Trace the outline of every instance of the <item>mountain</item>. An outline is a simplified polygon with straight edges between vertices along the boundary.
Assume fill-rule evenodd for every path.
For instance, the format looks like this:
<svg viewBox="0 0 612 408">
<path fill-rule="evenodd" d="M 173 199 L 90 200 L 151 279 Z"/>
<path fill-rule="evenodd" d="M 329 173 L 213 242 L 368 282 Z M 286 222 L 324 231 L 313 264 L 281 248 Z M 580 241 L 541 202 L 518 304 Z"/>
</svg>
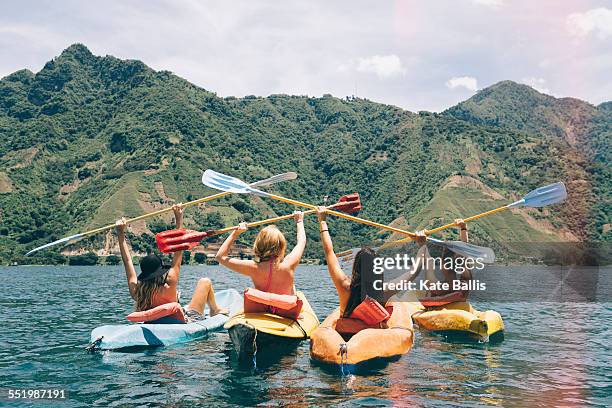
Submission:
<svg viewBox="0 0 612 408">
<path fill-rule="evenodd" d="M 495 244 L 500 254 L 509 253 L 508 241 L 610 241 L 608 209 L 602 205 L 611 196 L 607 165 L 610 157 L 610 103 L 594 107 L 582 101 L 557 99 L 537 93 L 531 88 L 505 81 L 479 92 L 476 96 L 440 114 L 422 112 L 418 114 L 364 99 L 276 95 L 266 97 L 222 98 L 166 71 L 155 71 L 138 61 L 95 56 L 84 45 L 74 44 L 37 73 L 20 70 L 0 80 L 0 262 L 64 263 L 64 255 L 94 250 L 103 256 L 117 251 L 112 233 L 88 239 L 68 248 L 42 252 L 31 258 L 22 258 L 26 250 L 72 233 L 113 222 L 122 215 L 131 216 L 213 193 L 199 182 L 203 170 L 210 168 L 252 181 L 286 171 L 297 171 L 299 180 L 274 186 L 274 192 L 316 204 L 327 194 L 333 199 L 358 190 L 365 206 L 361 216 L 413 229 L 433 226 L 504 204 L 543 184 L 565 179 L 573 196 L 589 196 L 575 205 L 505 214 L 474 223 L 472 237 L 476 243 Z M 186 226 L 203 230 L 290 212 L 293 208 L 282 203 L 256 197 L 234 195 L 186 212 Z M 332 230 L 337 249 L 391 238 L 374 229 L 341 220 L 333 221 Z M 143 253 L 154 248 L 153 233 L 171 227 L 171 215 L 132 225 L 130 239 L 134 251 Z M 317 224 L 307 220 L 307 257 L 321 257 Z M 256 231 L 246 232 L 243 242 L 250 243 Z M 279 225 L 293 232 L 290 221 Z M 569 132 L 568 119 L 575 127 Z"/>
<path fill-rule="evenodd" d="M 508 81 L 502 81 L 478 92 L 475 96 L 445 111 L 443 114 L 475 124 L 509 129 L 553 142 L 560 142 L 561 153 L 565 161 L 564 165 L 569 192 L 568 207 L 565 211 L 566 218 L 572 218 L 571 223 L 574 227 L 576 234 L 584 240 L 609 240 L 609 211 L 612 199 L 611 194 L 612 173 L 610 166 L 612 159 L 612 149 L 610 143 L 612 139 L 612 102 L 603 103 L 597 107 L 575 98 L 556 98 L 538 92 L 528 86 Z"/>
<path fill-rule="evenodd" d="M 478 92 L 475 96 L 448 109 L 445 113 L 454 117 L 474 123 L 510 128 L 523 132 L 563 138 L 571 145 L 585 142 L 583 138 L 588 132 L 594 118 L 598 113 L 598 109 L 589 103 L 573 98 L 557 98 L 543 94 L 526 85 L 520 84 L 510 81 L 502 81 Z"/>
</svg>

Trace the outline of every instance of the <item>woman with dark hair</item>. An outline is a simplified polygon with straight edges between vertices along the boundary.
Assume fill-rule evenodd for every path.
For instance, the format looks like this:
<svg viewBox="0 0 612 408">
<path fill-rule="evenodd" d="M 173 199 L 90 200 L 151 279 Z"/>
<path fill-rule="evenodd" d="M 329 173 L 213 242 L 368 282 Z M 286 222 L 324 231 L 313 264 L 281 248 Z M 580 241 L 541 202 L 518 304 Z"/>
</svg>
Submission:
<svg viewBox="0 0 612 408">
<path fill-rule="evenodd" d="M 384 302 L 382 298 L 382 291 L 375 290 L 373 286 L 373 269 L 374 259 L 378 256 L 373 250 L 367 247 L 362 248 L 356 255 L 353 264 L 351 277 L 347 276 L 342 269 L 333 249 L 333 245 L 326 220 L 326 211 L 324 207 L 317 207 L 317 214 L 320 226 L 321 241 L 324 252 L 329 274 L 336 288 L 338 294 L 340 306 L 340 313 L 342 317 L 350 317 L 354 311 L 364 300 L 366 296 L 375 300 L 380 303 Z"/>
<path fill-rule="evenodd" d="M 376 252 L 369 248 L 363 248 L 356 254 L 352 269 L 352 277 L 347 276 L 342 269 L 334 251 L 326 219 L 326 209 L 318 206 L 317 211 L 320 227 L 321 240 L 329 273 L 337 291 L 340 303 L 339 308 L 332 312 L 311 335 L 310 349 L 312 358 L 316 361 L 340 365 L 343 371 L 345 365 L 352 365 L 378 358 L 389 358 L 401 355 L 409 351 L 412 346 L 413 334 L 412 314 L 418 310 L 414 303 L 390 300 L 384 301 L 385 293 L 374 283 L 381 280 L 381 275 L 375 273 Z"/>
</svg>

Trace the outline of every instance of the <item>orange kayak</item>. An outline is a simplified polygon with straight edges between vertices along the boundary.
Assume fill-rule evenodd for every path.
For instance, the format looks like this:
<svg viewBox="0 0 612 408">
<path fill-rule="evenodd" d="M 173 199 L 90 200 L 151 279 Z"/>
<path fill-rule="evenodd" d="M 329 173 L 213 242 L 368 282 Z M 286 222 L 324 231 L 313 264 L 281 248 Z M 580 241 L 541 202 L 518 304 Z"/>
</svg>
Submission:
<svg viewBox="0 0 612 408">
<path fill-rule="evenodd" d="M 396 358 L 406 353 L 413 347 L 413 325 L 411 316 L 416 310 L 415 304 L 407 302 L 389 302 L 388 304 L 393 306 L 393 312 L 387 323 L 388 328 L 381 329 L 377 328 L 366 328 L 353 335 L 346 340 L 335 328 L 340 316 L 339 308 L 330 314 L 311 335 L 310 348 L 311 358 L 317 362 L 348 367 L 379 359 L 391 359 Z"/>
</svg>

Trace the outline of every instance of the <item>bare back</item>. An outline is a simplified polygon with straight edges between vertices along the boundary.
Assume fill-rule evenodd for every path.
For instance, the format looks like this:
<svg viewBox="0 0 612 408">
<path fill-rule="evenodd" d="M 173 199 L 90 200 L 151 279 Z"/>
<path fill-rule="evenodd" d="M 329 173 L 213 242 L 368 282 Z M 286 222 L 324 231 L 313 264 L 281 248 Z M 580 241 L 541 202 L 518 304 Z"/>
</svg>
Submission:
<svg viewBox="0 0 612 408">
<path fill-rule="evenodd" d="M 295 294 L 294 289 L 294 270 L 282 262 L 278 263 L 274 263 L 273 261 L 267 261 L 256 264 L 256 270 L 251 276 L 254 285 L 256 289 L 271 293 L 292 295 Z"/>
<path fill-rule="evenodd" d="M 152 303 L 151 307 L 156 307 L 161 305 L 178 301 L 177 289 L 176 285 L 169 285 L 167 282 L 162 289 L 153 296 Z"/>
</svg>

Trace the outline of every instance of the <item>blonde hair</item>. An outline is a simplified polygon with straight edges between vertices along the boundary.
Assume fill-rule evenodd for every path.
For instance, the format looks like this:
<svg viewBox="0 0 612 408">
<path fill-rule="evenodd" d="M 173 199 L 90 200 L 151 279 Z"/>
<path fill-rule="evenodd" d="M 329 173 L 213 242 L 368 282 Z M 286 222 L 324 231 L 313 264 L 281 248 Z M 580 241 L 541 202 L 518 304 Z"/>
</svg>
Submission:
<svg viewBox="0 0 612 408">
<path fill-rule="evenodd" d="M 148 310 L 152 308 L 153 299 L 156 294 L 160 292 L 164 285 L 166 281 L 166 274 L 165 274 L 149 280 L 138 281 L 135 294 L 135 311 L 144 311 Z"/>
<path fill-rule="evenodd" d="M 255 240 L 253 247 L 254 254 L 259 260 L 259 262 L 266 261 L 274 257 L 279 261 L 284 257 L 287 245 L 286 239 L 280 230 L 275 225 L 271 225 L 263 228 L 258 234 Z"/>
</svg>

